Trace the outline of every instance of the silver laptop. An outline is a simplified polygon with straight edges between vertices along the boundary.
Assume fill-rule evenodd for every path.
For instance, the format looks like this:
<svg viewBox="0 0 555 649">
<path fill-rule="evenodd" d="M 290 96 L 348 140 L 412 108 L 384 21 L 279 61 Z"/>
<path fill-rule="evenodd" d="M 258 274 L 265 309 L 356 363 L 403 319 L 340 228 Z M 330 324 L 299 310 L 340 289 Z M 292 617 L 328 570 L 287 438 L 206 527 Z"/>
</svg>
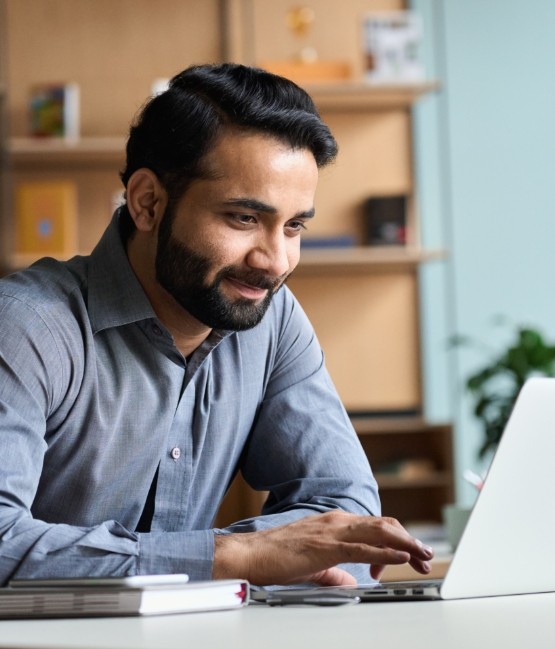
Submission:
<svg viewBox="0 0 555 649">
<path fill-rule="evenodd" d="M 294 590 L 289 597 L 298 601 L 280 601 L 280 592 L 272 591 L 264 598 L 268 604 L 307 603 L 340 604 L 342 596 L 351 596 L 363 601 L 431 599 L 448 599 L 555 592 L 555 562 L 553 558 L 555 525 L 555 378 L 534 378 L 527 381 L 519 395 L 478 498 L 444 579 L 386 583 L 352 588 L 314 588 Z M 317 592 L 323 602 L 313 601 Z M 302 601 L 302 595 L 313 598 L 307 602 Z"/>
</svg>

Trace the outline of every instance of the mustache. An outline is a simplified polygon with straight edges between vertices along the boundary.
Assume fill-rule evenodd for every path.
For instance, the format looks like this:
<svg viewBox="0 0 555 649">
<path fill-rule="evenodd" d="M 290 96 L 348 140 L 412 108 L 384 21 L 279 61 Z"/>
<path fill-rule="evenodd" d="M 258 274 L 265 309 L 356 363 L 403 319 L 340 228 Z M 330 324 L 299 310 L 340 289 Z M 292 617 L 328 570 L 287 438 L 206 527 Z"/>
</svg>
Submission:
<svg viewBox="0 0 555 649">
<path fill-rule="evenodd" d="M 227 267 L 218 272 L 218 282 L 225 277 L 229 278 L 256 288 L 271 291 L 275 291 L 288 279 L 289 272 L 279 277 L 270 277 L 266 274 L 251 270 L 247 271 L 238 269 L 234 267 Z"/>
</svg>

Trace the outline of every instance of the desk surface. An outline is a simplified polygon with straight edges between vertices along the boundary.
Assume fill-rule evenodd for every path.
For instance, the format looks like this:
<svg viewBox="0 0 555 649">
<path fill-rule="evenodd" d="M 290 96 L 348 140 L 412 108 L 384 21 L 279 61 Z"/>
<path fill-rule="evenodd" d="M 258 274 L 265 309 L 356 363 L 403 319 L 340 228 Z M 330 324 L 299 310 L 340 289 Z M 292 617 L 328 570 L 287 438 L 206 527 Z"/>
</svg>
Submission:
<svg viewBox="0 0 555 649">
<path fill-rule="evenodd" d="M 555 627 L 553 620 L 555 598 L 554 594 L 448 601 L 373 603 L 334 607 L 294 607 L 272 608 L 256 605 L 241 610 L 143 618 L 5 621 L 0 622 L 0 648 L 67 649 L 180 649 L 185 647 L 239 649 L 311 649 L 334 649 L 347 646 L 351 649 L 374 647 L 409 647 L 413 649 L 463 649 L 487 647 L 551 649 L 555 646 Z"/>
</svg>

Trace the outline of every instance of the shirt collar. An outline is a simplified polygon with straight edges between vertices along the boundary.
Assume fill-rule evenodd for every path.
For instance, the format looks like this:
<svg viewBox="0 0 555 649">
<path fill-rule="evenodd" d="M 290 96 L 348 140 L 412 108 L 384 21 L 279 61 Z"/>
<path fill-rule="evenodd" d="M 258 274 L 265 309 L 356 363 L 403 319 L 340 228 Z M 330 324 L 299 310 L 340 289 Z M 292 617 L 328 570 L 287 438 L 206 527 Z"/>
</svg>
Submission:
<svg viewBox="0 0 555 649">
<path fill-rule="evenodd" d="M 119 220 L 119 208 L 114 214 L 110 223 L 99 242 L 92 252 L 90 258 L 88 292 L 88 308 L 91 325 L 95 334 L 105 329 L 157 318 L 154 310 L 129 263 L 125 246 L 120 233 Z M 234 332 L 227 330 L 213 330 L 202 346 L 204 352 L 203 358 L 223 340 Z"/>
<path fill-rule="evenodd" d="M 119 210 L 116 210 L 108 227 L 90 256 L 88 296 L 89 317 L 94 333 L 107 328 L 125 325 L 150 318 L 157 318 L 154 311 L 129 263 L 124 243 L 119 232 Z"/>
</svg>

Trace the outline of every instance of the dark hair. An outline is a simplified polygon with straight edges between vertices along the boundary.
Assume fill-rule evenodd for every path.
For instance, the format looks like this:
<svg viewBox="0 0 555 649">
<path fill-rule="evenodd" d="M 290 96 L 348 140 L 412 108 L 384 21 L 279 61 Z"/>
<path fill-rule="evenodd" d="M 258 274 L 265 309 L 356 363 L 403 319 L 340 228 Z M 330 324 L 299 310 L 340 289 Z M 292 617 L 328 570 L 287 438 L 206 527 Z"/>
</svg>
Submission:
<svg viewBox="0 0 555 649">
<path fill-rule="evenodd" d="M 173 202 L 185 192 L 190 182 L 202 174 L 201 161 L 217 137 L 229 128 L 259 132 L 282 140 L 293 148 L 306 148 L 312 152 L 319 168 L 334 160 L 337 153 L 337 144 L 329 129 L 321 119 L 311 97 L 293 82 L 260 69 L 227 63 L 219 65 L 202 65 L 189 67 L 171 79 L 167 90 L 148 101 L 131 127 L 126 149 L 126 166 L 120 175 L 125 187 L 131 175 L 138 169 L 145 167 L 155 172 Z"/>
</svg>

